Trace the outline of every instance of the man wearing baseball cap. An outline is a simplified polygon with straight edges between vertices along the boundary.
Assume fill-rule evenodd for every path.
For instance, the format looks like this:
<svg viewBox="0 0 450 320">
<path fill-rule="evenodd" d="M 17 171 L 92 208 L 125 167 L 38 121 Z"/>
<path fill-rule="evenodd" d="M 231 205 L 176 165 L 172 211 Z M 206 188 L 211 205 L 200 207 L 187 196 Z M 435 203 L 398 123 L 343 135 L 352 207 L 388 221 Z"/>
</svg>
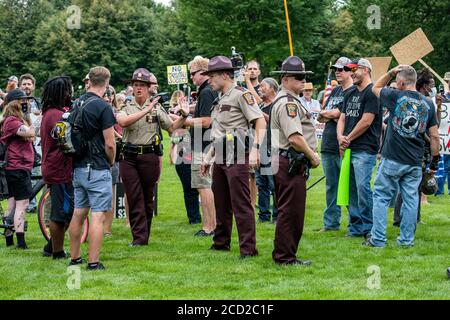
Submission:
<svg viewBox="0 0 450 320">
<path fill-rule="evenodd" d="M 343 70 L 345 66 L 351 63 L 350 59 L 346 57 L 341 57 L 330 68 L 335 74 L 337 80 L 340 85 L 333 89 L 323 109 L 319 114 L 318 121 L 326 124 L 322 136 L 321 155 L 324 172 L 326 179 L 326 208 L 324 212 L 324 218 L 323 227 L 320 231 L 322 232 L 339 230 L 340 226 L 341 211 L 341 207 L 336 205 L 337 197 L 337 189 L 340 174 L 341 160 L 339 153 L 339 145 L 336 134 L 337 122 L 340 116 L 340 109 L 343 103 L 345 94 L 354 89 L 352 75 L 350 71 Z M 351 206 L 348 210 L 354 210 Z"/>
<path fill-rule="evenodd" d="M 352 73 L 353 84 L 357 87 L 345 95 L 337 128 L 337 136 L 341 155 L 348 147 L 351 151 L 351 163 L 349 207 L 356 210 L 349 210 L 349 224 L 347 236 L 352 237 L 363 237 L 369 234 L 372 227 L 372 218 L 373 196 L 371 186 L 372 171 L 376 163 L 376 158 L 379 148 L 382 118 L 379 101 L 372 91 L 371 72 L 373 67 L 368 60 L 360 58 L 346 65 L 343 69 Z"/>
</svg>

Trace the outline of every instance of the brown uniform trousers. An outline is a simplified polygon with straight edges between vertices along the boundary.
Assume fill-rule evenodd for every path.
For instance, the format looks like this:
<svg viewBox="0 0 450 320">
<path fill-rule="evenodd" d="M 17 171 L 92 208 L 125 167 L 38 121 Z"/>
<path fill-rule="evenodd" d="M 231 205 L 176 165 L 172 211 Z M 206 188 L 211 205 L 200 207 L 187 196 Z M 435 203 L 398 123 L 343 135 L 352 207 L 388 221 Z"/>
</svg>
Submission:
<svg viewBox="0 0 450 320">
<path fill-rule="evenodd" d="M 279 166 L 278 171 L 275 175 L 275 191 L 277 199 L 278 211 L 278 215 L 275 232 L 274 249 L 272 255 L 274 261 L 278 263 L 288 263 L 296 260 L 296 254 L 303 230 L 304 224 L 306 196 L 306 178 L 302 175 L 298 175 L 294 177 L 289 176 L 288 171 L 288 166 L 289 162 L 287 158 L 282 156 L 274 156 L 273 161 L 279 161 Z"/>
<path fill-rule="evenodd" d="M 127 200 L 129 208 L 129 217 L 134 244 L 147 245 L 149 240 L 154 207 L 153 201 L 155 185 L 159 178 L 160 174 L 160 164 L 159 157 L 153 153 L 148 154 L 138 155 L 134 157 L 126 157 L 120 163 L 120 170 L 124 189 L 127 196 Z"/>
<path fill-rule="evenodd" d="M 217 249 L 229 250 L 230 248 L 233 218 L 233 212 L 235 217 L 239 237 L 240 255 L 257 255 L 255 217 L 251 202 L 249 183 L 249 175 L 248 156 L 245 164 L 234 164 L 227 166 L 224 164 L 214 164 L 212 178 L 213 176 L 212 188 L 214 195 L 217 224 L 215 231 L 213 247 Z"/>
</svg>

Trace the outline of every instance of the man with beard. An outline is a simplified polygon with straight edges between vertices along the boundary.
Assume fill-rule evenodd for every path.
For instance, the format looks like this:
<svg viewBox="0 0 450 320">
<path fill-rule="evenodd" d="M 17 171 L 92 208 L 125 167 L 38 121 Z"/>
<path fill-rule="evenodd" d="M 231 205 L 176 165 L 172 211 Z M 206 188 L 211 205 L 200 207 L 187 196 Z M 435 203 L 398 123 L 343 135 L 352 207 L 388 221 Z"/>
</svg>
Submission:
<svg viewBox="0 0 450 320">
<path fill-rule="evenodd" d="M 358 209 L 349 211 L 349 223 L 347 237 L 363 237 L 369 234 L 372 227 L 372 218 L 373 196 L 371 186 L 372 171 L 375 165 L 380 140 L 382 117 L 379 101 L 372 91 L 371 74 L 372 66 L 368 60 L 360 58 L 345 66 L 344 70 L 352 72 L 353 83 L 357 87 L 350 91 L 345 95 L 337 128 L 337 136 L 341 155 L 347 148 L 351 149 L 350 193 L 349 205 Z"/>
</svg>

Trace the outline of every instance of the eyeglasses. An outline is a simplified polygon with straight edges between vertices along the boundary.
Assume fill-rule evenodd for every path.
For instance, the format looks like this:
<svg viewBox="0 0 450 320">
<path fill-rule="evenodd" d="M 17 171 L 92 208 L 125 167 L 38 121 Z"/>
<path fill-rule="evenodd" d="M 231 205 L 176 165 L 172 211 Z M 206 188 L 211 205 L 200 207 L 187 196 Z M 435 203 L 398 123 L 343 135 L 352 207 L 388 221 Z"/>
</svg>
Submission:
<svg viewBox="0 0 450 320">
<path fill-rule="evenodd" d="M 193 77 L 199 72 L 203 70 L 196 70 L 198 71 L 191 72 L 190 75 L 192 77 Z"/>
<path fill-rule="evenodd" d="M 295 79 L 295 80 L 302 81 L 306 79 L 306 75 L 304 74 L 298 74 L 294 75 L 290 75 L 289 77 L 291 77 Z"/>
<path fill-rule="evenodd" d="M 344 70 L 345 71 L 349 72 L 350 71 L 354 73 L 355 72 L 359 69 L 363 67 L 358 66 L 352 67 L 353 68 L 347 67 L 345 65 Z"/>
<path fill-rule="evenodd" d="M 331 67 L 330 69 L 334 71 L 335 72 L 340 71 L 338 72 L 342 72 L 345 71 L 345 67 L 343 68 Z"/>
</svg>

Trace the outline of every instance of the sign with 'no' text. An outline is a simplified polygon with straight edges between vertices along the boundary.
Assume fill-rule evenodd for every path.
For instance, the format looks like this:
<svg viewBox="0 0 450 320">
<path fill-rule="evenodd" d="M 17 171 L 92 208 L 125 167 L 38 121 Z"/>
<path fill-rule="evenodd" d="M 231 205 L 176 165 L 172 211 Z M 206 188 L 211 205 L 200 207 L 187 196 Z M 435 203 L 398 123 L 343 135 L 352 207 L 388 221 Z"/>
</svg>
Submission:
<svg viewBox="0 0 450 320">
<path fill-rule="evenodd" d="M 177 65 L 173 66 L 167 66 L 167 72 L 168 84 L 171 85 L 175 85 L 188 83 L 188 79 L 187 66 L 185 65 Z"/>
</svg>

